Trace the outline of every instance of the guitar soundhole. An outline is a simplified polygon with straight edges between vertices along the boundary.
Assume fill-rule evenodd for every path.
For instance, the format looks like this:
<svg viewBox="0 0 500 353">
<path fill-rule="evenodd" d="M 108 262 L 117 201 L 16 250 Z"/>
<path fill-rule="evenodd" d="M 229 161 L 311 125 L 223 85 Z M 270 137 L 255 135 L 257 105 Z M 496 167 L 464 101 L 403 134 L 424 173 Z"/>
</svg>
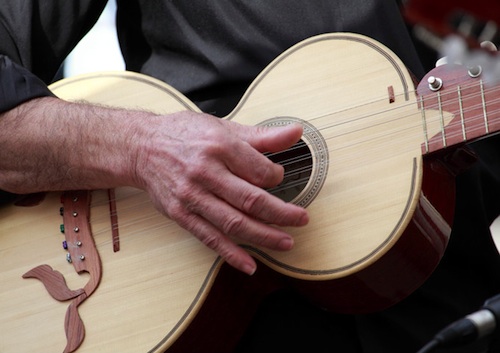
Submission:
<svg viewBox="0 0 500 353">
<path fill-rule="evenodd" d="M 287 202 L 291 202 L 300 206 L 306 207 L 312 202 L 319 193 L 327 177 L 329 161 L 329 155 L 327 143 L 319 130 L 311 123 L 298 118 L 285 116 L 272 118 L 262 122 L 260 125 L 271 127 L 275 127 L 284 126 L 291 123 L 300 123 L 303 127 L 303 132 L 302 139 L 289 149 L 279 153 L 270 153 L 266 154 L 271 160 L 282 165 L 285 170 L 284 179 L 282 183 L 275 187 L 267 189 L 267 191 Z"/>
<path fill-rule="evenodd" d="M 286 202 L 290 202 L 296 199 L 300 193 L 304 190 L 310 179 L 312 171 L 313 161 L 311 152 L 306 144 L 302 139 L 289 149 L 278 153 L 273 153 L 267 154 L 268 158 L 284 167 L 284 178 L 281 184 L 275 187 L 267 189 L 267 191 L 285 201 Z"/>
</svg>

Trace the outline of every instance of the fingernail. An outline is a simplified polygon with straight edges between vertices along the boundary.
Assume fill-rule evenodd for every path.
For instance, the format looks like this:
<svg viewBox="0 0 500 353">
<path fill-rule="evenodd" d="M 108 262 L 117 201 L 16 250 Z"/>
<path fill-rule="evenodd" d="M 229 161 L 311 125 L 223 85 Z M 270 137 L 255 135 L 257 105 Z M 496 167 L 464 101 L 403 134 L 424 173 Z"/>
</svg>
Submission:
<svg viewBox="0 0 500 353">
<path fill-rule="evenodd" d="M 257 267 L 251 264 L 245 264 L 243 267 L 243 272 L 251 276 L 255 273 Z"/>
<path fill-rule="evenodd" d="M 298 218 L 296 225 L 297 226 L 303 226 L 307 224 L 308 224 L 309 220 L 309 216 L 307 212 L 305 214 Z"/>
<path fill-rule="evenodd" d="M 294 242 L 292 238 L 283 238 L 279 243 L 279 245 L 280 249 L 287 250 L 289 250 L 293 248 Z"/>
</svg>

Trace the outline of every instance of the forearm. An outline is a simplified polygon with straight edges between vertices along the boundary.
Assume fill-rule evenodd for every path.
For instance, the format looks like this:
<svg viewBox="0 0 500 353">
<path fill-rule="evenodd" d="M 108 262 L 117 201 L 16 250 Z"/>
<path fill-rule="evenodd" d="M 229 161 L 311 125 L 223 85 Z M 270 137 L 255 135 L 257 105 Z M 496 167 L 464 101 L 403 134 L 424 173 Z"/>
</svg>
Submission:
<svg viewBox="0 0 500 353">
<path fill-rule="evenodd" d="M 16 193 L 25 193 L 54 190 L 77 189 L 93 189 L 136 184 L 135 175 L 135 134 L 133 122 L 146 117 L 149 113 L 118 110 L 84 104 L 70 103 L 51 97 L 43 97 L 26 102 L 0 116 L 0 139 L 2 147 L 0 151 L 0 189 Z"/>
</svg>

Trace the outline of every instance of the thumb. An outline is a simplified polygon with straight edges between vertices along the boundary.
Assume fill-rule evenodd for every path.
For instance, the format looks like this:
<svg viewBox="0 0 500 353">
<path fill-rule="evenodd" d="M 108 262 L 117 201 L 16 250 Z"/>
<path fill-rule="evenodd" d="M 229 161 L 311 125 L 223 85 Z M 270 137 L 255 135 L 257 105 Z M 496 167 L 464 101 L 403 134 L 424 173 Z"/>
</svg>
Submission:
<svg viewBox="0 0 500 353">
<path fill-rule="evenodd" d="M 267 127 L 263 126 L 247 127 L 247 131 L 240 135 L 240 137 L 254 148 L 260 152 L 275 152 L 284 150 L 292 146 L 299 141 L 303 133 L 303 126 L 297 123 L 294 123 L 278 127 Z"/>
</svg>

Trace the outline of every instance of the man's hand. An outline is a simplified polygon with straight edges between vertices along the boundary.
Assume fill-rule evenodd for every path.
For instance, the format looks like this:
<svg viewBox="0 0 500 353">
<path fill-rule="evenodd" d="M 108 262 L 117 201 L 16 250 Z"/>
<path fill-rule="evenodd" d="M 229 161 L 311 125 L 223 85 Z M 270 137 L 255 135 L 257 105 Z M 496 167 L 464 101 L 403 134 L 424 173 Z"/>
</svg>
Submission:
<svg viewBox="0 0 500 353">
<path fill-rule="evenodd" d="M 308 222 L 307 212 L 302 208 L 286 203 L 266 192 L 261 188 L 275 186 L 283 180 L 283 168 L 270 161 L 262 153 L 282 150 L 292 146 L 302 136 L 302 126 L 296 125 L 280 128 L 247 127 L 207 115 L 190 112 L 183 112 L 165 117 L 155 117 L 138 135 L 143 142 L 138 153 L 137 176 L 143 188 L 148 191 L 157 208 L 222 256 L 229 264 L 250 275 L 256 270 L 256 263 L 249 254 L 234 243 L 233 237 L 254 244 L 277 250 L 290 250 L 294 244 L 291 236 L 271 225 L 290 226 L 302 226 Z"/>
</svg>

